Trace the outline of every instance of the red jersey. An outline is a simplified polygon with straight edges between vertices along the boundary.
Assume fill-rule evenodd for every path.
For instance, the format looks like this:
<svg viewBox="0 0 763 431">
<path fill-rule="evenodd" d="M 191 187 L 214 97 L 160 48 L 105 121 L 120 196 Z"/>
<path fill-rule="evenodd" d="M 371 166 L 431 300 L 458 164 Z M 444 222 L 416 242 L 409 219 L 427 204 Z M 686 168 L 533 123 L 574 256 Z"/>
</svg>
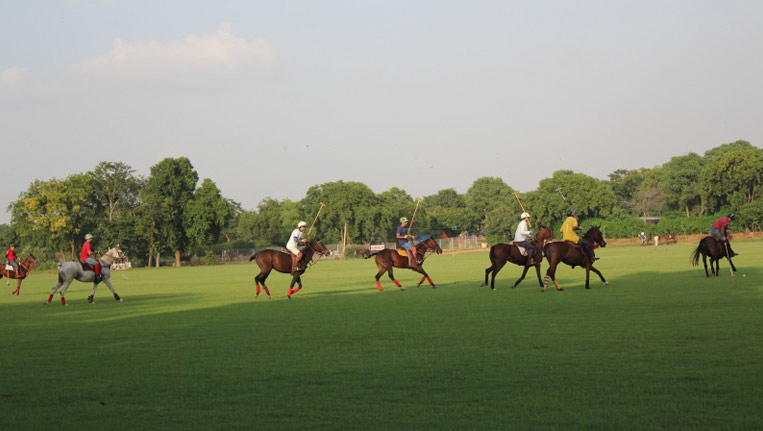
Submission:
<svg viewBox="0 0 763 431">
<path fill-rule="evenodd" d="M 83 262 L 88 258 L 90 257 L 90 253 L 92 249 L 91 243 L 86 241 L 84 245 L 80 254 L 80 261 Z"/>
<path fill-rule="evenodd" d="M 724 228 L 726 228 L 731 220 L 727 217 L 721 217 L 715 221 L 712 226 L 712 229 L 716 229 L 722 232 L 723 232 Z"/>
<path fill-rule="evenodd" d="M 17 260 L 17 256 L 15 252 L 15 250 L 9 249 L 6 253 L 7 260 L 8 262 L 15 261 Z"/>
</svg>

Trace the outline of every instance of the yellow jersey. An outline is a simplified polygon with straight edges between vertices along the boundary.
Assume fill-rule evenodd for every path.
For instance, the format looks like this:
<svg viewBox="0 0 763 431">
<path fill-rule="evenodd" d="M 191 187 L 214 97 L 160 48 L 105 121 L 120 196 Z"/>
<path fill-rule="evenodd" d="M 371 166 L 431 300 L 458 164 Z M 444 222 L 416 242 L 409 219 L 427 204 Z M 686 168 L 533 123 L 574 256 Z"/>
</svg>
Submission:
<svg viewBox="0 0 763 431">
<path fill-rule="evenodd" d="M 579 237 L 576 232 L 574 228 L 578 226 L 577 219 L 569 215 L 562 225 L 561 231 L 563 235 L 563 240 L 567 241 L 571 241 L 575 243 L 579 243 Z"/>
</svg>

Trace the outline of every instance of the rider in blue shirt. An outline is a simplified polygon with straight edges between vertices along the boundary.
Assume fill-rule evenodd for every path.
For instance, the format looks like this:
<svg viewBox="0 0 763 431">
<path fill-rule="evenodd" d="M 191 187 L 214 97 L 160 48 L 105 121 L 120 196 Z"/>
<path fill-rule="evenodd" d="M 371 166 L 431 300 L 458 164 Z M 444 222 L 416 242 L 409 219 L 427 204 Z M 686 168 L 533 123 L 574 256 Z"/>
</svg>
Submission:
<svg viewBox="0 0 763 431">
<path fill-rule="evenodd" d="M 401 225 L 397 227 L 396 236 L 398 247 L 406 250 L 409 258 L 409 266 L 413 267 L 419 265 L 420 263 L 418 258 L 417 249 L 409 239 L 413 239 L 415 237 L 409 234 L 408 219 L 405 217 L 400 218 Z"/>
</svg>

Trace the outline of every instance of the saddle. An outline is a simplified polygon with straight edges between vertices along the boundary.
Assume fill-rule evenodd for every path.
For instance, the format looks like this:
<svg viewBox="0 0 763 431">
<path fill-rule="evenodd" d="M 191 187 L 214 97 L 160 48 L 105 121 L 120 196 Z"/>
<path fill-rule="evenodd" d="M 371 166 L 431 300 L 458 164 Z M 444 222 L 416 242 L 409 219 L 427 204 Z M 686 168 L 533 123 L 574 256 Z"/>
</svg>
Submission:
<svg viewBox="0 0 763 431">
<path fill-rule="evenodd" d="M 95 267 L 92 265 L 88 263 L 84 262 L 80 262 L 81 267 L 83 271 L 95 271 Z"/>
<path fill-rule="evenodd" d="M 520 242 L 513 241 L 513 245 L 517 247 L 519 251 L 522 256 L 527 256 L 528 254 L 526 248 L 522 247 Z"/>
</svg>

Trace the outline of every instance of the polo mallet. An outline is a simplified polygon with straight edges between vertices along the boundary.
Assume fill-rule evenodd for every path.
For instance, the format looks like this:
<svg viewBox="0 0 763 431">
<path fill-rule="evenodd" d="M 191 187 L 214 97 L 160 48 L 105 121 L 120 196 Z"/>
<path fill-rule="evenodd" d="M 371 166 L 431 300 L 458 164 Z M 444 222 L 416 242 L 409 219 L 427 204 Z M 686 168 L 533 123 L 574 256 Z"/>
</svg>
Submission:
<svg viewBox="0 0 763 431">
<path fill-rule="evenodd" d="M 568 205 L 570 204 L 566 197 L 563 194 L 561 188 L 558 188 L 556 189 L 559 194 L 560 194 L 563 199 Z"/>
<path fill-rule="evenodd" d="M 325 203 L 321 202 L 320 201 L 320 206 L 318 211 L 308 231 L 306 236 L 309 236 L 314 226 L 317 221 L 321 211 L 326 205 Z"/>
<path fill-rule="evenodd" d="M 726 241 L 722 241 L 725 247 L 727 260 L 729 261 L 730 267 L 729 265 L 730 274 L 733 278 L 734 274 L 733 270 L 731 267 L 730 254 L 728 244 L 728 231 L 724 229 L 726 236 Z"/>
<path fill-rule="evenodd" d="M 518 193 L 519 192 L 515 191 L 513 193 L 514 196 L 517 200 L 523 212 L 527 212 L 526 211 L 520 199 L 519 198 Z M 528 221 L 528 227 L 531 227 L 531 224 L 529 220 Z"/>
<path fill-rule="evenodd" d="M 408 228 L 408 233 L 411 235 L 413 224 L 415 220 L 415 216 L 416 216 L 419 205 L 421 203 L 421 199 L 417 199 L 417 201 L 415 209 Z"/>
</svg>

